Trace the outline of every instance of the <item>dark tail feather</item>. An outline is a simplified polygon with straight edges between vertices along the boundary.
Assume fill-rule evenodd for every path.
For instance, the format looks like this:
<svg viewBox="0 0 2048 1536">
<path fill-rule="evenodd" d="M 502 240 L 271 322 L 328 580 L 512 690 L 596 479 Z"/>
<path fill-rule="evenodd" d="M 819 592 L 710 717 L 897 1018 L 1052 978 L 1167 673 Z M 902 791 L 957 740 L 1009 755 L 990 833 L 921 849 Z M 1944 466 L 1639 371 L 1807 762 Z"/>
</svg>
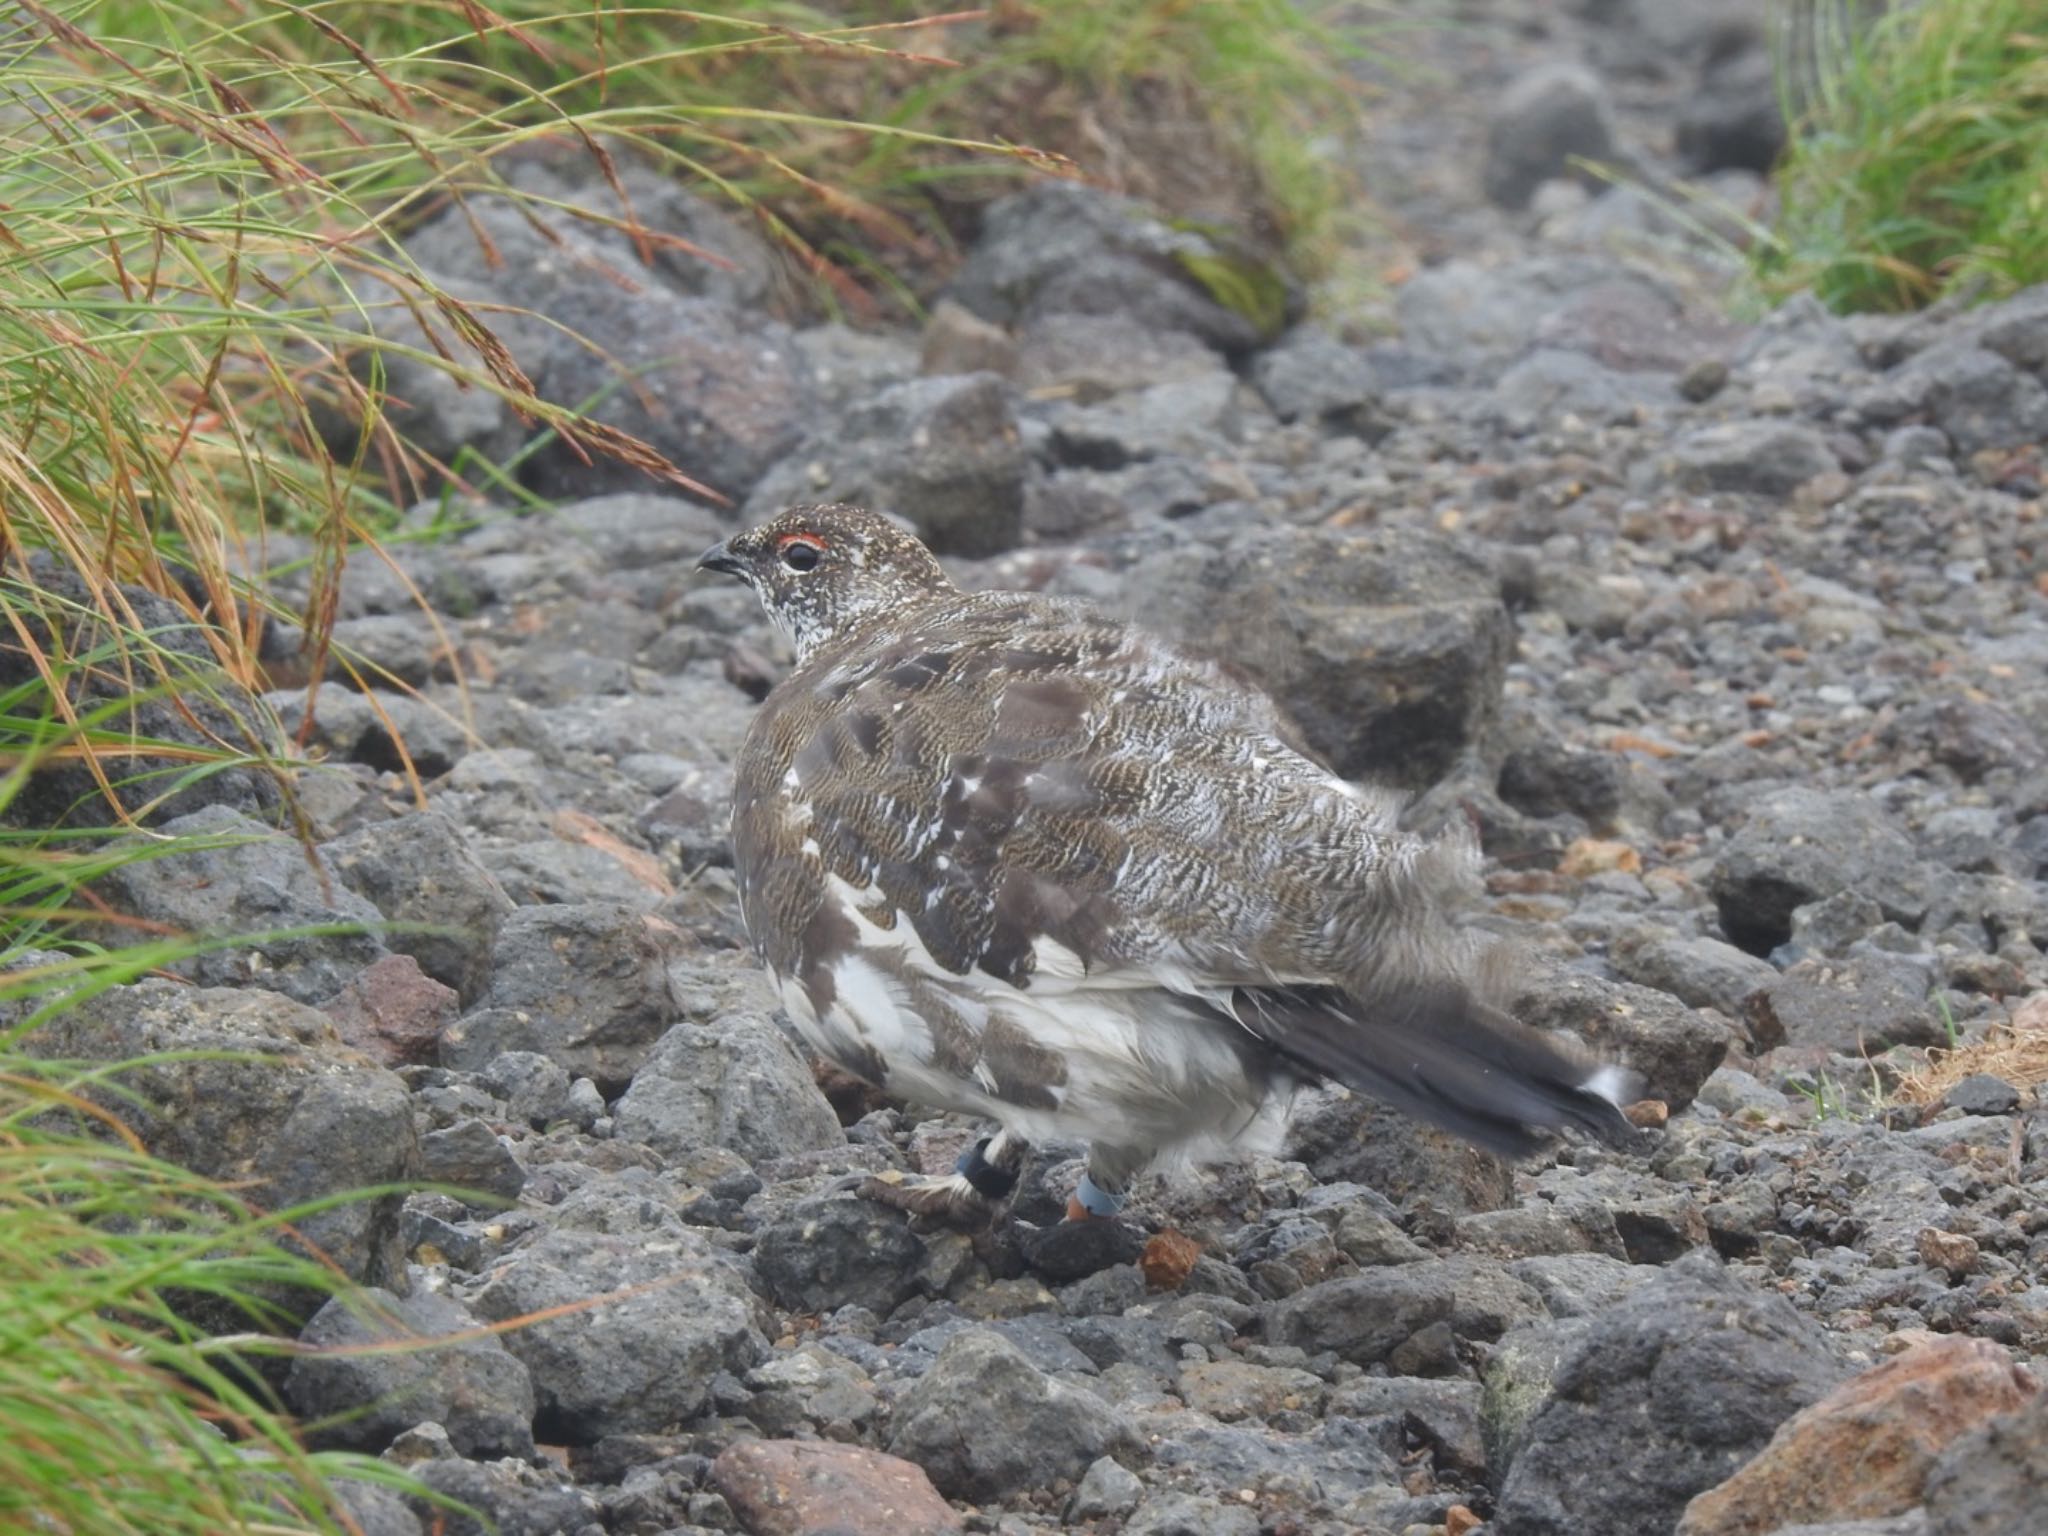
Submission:
<svg viewBox="0 0 2048 1536">
<path fill-rule="evenodd" d="M 1629 1073 L 1590 1059 L 1480 1000 L 1456 981 L 1432 981 L 1389 990 L 1377 999 L 1357 998 L 1336 987 L 1240 988 L 1232 995 L 1238 1021 L 1288 1060 L 1505 1157 L 1524 1157 L 1545 1145 L 1546 1133 L 1572 1126 L 1607 1142 L 1626 1142 L 1636 1133 L 1619 1106 L 1632 1093 Z"/>
</svg>

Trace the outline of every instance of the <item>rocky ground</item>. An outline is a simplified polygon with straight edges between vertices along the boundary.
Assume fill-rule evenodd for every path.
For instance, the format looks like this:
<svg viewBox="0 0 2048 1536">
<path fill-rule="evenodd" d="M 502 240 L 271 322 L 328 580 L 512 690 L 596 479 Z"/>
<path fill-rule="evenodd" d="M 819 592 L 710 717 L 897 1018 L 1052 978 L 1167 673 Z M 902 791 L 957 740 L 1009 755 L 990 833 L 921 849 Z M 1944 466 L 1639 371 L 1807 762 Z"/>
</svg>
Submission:
<svg viewBox="0 0 2048 1536">
<path fill-rule="evenodd" d="M 225 834 L 204 857 L 132 865 L 105 894 L 125 909 L 193 931 L 271 930 L 334 919 L 434 925 L 240 947 L 93 1001 L 42 1035 L 53 1055 L 267 1048 L 283 1068 L 187 1059 L 153 1068 L 152 1144 L 209 1170 L 269 1177 L 275 1199 L 417 1176 L 467 1188 L 327 1212 L 309 1233 L 374 1292 L 369 1315 L 331 1304 L 306 1325 L 310 1343 L 453 1333 L 551 1308 L 548 1320 L 430 1354 L 308 1356 L 283 1385 L 326 1442 L 379 1452 L 518 1535 L 990 1531 L 1550 1536 L 1946 1536 L 2005 1529 L 2048 1485 L 2048 1409 L 2026 1367 L 2048 1348 L 2048 823 L 2048 557 L 2039 445 L 2048 435 L 2048 289 L 1964 313 L 1842 321 L 1801 300 L 1751 322 L 1721 303 L 1728 259 L 1641 193 L 1569 180 L 1566 154 L 1608 155 L 1763 211 L 1770 117 L 1744 7 L 1476 5 L 1384 102 L 1369 178 L 1416 260 L 1384 336 L 1303 323 L 1268 339 L 1192 281 L 1207 244 L 1099 191 L 1045 186 L 1003 204 L 923 334 L 866 334 L 803 320 L 745 230 L 650 186 L 640 213 L 730 255 L 731 272 L 668 260 L 629 289 L 592 275 L 630 252 L 572 230 L 555 246 L 505 215 L 506 267 L 486 272 L 453 223 L 418 236 L 421 260 L 659 364 L 605 407 L 733 498 L 734 512 L 660 495 L 543 451 L 526 470 L 561 510 L 437 530 L 349 573 L 338 639 L 389 674 L 375 693 L 320 692 L 305 800 L 321 834 L 317 869 L 237 780 L 173 826 Z M 1230 659 L 1274 692 L 1312 745 L 1348 774 L 1404 784 L 1418 825 L 1476 817 L 1489 860 L 1480 920 L 1527 949 L 1523 1016 L 1588 1036 L 1644 1072 L 1657 1106 L 1634 1153 L 1575 1146 L 1510 1169 L 1329 1091 L 1304 1104 L 1285 1159 L 1156 1184 L 1122 1224 L 1058 1227 L 1075 1149 L 1047 1147 L 997 1232 L 927 1235 L 847 1192 L 856 1175 L 948 1167 L 970 1129 L 815 1075 L 788 1040 L 739 935 L 724 822 L 730 759 L 786 654 L 745 593 L 692 570 L 733 521 L 827 496 L 885 504 L 913 518 L 966 582 L 1075 592 Z M 401 382 L 430 441 L 506 452 L 519 424 L 422 379 Z M 592 361 L 543 333 L 514 338 L 545 388 L 587 394 Z M 413 1536 L 435 1512 L 366 1487 L 352 1495 L 374 1536 Z M 1961 1043 L 1987 1070 L 1928 1085 L 1927 1050 Z"/>
</svg>

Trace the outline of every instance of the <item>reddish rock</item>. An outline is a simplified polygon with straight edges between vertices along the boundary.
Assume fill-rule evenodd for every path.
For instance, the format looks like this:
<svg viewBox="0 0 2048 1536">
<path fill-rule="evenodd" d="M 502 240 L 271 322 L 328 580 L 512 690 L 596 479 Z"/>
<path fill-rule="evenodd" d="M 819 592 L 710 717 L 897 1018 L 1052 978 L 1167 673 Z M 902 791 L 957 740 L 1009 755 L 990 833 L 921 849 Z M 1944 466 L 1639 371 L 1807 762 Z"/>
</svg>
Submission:
<svg viewBox="0 0 2048 1536">
<path fill-rule="evenodd" d="M 1976 1269 L 1980 1255 L 1979 1244 L 1969 1236 L 1929 1226 L 1922 1229 L 1917 1237 L 1917 1250 L 1922 1262 L 1930 1267 L 1943 1270 L 1953 1279 L 1968 1275 Z"/>
<path fill-rule="evenodd" d="M 940 1497 L 922 1469 L 908 1461 L 860 1447 L 826 1442 L 768 1440 L 739 1442 L 725 1449 L 712 1464 L 711 1479 L 750 1536 L 948 1536 L 964 1529 L 960 1516 Z"/>
<path fill-rule="evenodd" d="M 1978 1338 L 1943 1335 L 1855 1377 L 1785 1422 L 1760 1454 L 1728 1480 L 1693 1499 L 1678 1526 L 1677 1536 L 1767 1536 L 1785 1526 L 1875 1518 L 1904 1512 L 1920 1504 L 1926 1479 L 1944 1448 L 1988 1419 L 2026 1404 L 2038 1385 L 2000 1346 Z"/>
<path fill-rule="evenodd" d="M 1149 1287 L 1154 1290 L 1176 1290 L 1187 1278 L 1201 1254 L 1201 1245 L 1177 1230 L 1169 1229 L 1154 1235 L 1146 1244 L 1139 1261 L 1141 1270 Z"/>
<path fill-rule="evenodd" d="M 424 974 L 412 955 L 390 954 L 369 965 L 323 1006 L 344 1042 L 389 1067 L 435 1063 L 443 1030 L 460 1014 L 458 993 Z"/>
</svg>

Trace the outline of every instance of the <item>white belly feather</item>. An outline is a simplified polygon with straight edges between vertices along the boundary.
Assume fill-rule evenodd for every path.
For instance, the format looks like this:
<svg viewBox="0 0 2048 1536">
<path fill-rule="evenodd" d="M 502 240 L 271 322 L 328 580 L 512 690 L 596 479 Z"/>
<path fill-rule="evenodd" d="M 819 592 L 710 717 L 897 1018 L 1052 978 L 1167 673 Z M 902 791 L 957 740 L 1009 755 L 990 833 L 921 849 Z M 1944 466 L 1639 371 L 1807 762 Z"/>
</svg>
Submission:
<svg viewBox="0 0 2048 1536">
<path fill-rule="evenodd" d="M 783 1003 L 800 1031 L 819 1053 L 854 1067 L 852 1041 L 876 1054 L 887 1069 L 889 1091 L 909 1100 L 993 1120 L 1029 1140 L 1084 1139 L 1198 1160 L 1270 1151 L 1277 1147 L 1293 1085 L 1287 1077 L 1249 1068 L 1234 1026 L 1187 997 L 1129 975 L 1090 975 L 1070 952 L 1047 944 L 1032 986 L 1022 990 L 980 972 L 963 976 L 939 966 L 907 921 L 883 929 L 861 913 L 880 896 L 828 876 L 830 892 L 855 928 L 859 943 L 831 966 L 835 996 L 821 1018 L 804 987 L 793 977 L 775 976 Z M 978 1034 L 997 1016 L 1064 1061 L 1067 1081 L 1052 1088 L 1052 1106 L 1024 1106 L 997 1096 L 995 1078 L 982 1063 L 965 1075 L 936 1066 L 933 1032 L 897 978 L 908 968 Z"/>
</svg>

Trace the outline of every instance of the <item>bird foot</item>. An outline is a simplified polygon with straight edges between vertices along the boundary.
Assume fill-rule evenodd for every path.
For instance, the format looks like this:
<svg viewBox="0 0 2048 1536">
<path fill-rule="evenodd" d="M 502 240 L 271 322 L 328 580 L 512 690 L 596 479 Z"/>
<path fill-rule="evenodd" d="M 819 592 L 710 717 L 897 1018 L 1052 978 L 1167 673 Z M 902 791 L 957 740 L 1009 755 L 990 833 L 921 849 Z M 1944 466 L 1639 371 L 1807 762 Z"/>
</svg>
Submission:
<svg viewBox="0 0 2048 1536">
<path fill-rule="evenodd" d="M 996 1213 L 996 1203 L 980 1192 L 963 1175 L 957 1174 L 894 1179 L 878 1176 L 868 1177 L 857 1190 L 862 1198 L 903 1211 L 911 1216 L 914 1229 L 924 1232 L 946 1227 L 967 1231 L 987 1229 Z"/>
</svg>

